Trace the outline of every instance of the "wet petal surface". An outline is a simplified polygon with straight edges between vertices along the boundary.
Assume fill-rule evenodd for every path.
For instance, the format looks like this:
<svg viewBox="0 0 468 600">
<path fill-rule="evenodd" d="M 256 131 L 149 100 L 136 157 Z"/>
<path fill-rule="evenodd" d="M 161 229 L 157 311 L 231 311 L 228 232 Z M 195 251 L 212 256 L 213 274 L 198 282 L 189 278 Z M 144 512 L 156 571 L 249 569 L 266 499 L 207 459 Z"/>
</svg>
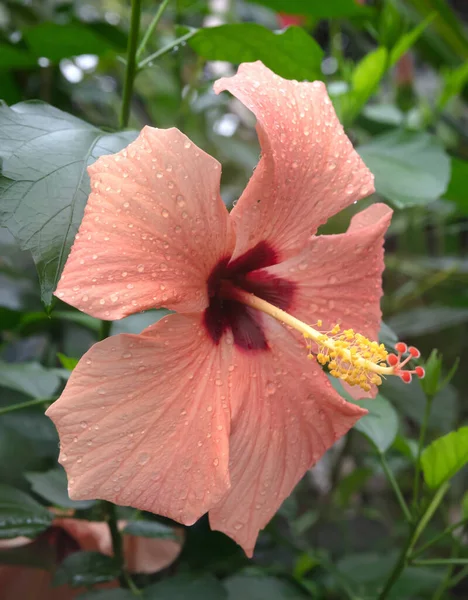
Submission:
<svg viewBox="0 0 468 600">
<path fill-rule="evenodd" d="M 237 541 L 251 557 L 259 530 L 263 529 L 304 474 L 338 438 L 345 434 L 366 411 L 343 400 L 335 391 L 318 365 L 308 360 L 303 341 L 268 317 L 262 317 L 263 325 L 270 348 L 270 353 L 247 354 L 235 348 L 232 375 L 232 424 L 230 444 L 230 470 L 232 487 L 223 500 L 210 511 L 210 523 L 213 529 L 222 531 Z"/>
<path fill-rule="evenodd" d="M 59 298 L 97 318 L 117 319 L 148 308 L 163 306 L 183 312 L 203 310 L 208 304 L 206 280 L 213 267 L 222 257 L 230 255 L 234 245 L 234 238 L 227 211 L 219 195 L 220 164 L 197 147 L 176 128 L 165 130 L 145 127 L 135 142 L 119 153 L 102 157 L 90 167 L 92 193 L 89 198 L 82 223 L 56 292 Z"/>
<path fill-rule="evenodd" d="M 262 157 L 248 185 L 231 214 L 236 226 L 237 240 L 234 259 L 262 241 L 271 245 L 281 261 L 295 254 L 328 218 L 350 204 L 373 192 L 373 177 L 353 148 L 337 118 L 323 82 L 301 83 L 285 80 L 274 74 L 260 62 L 242 64 L 234 77 L 220 79 L 214 86 L 217 93 L 227 89 L 257 116 L 257 129 L 262 150 Z"/>
<path fill-rule="evenodd" d="M 228 459 L 229 414 L 226 370 L 229 360 L 222 354 L 227 351 L 225 345 L 215 346 L 207 335 L 199 315 L 170 315 L 138 335 L 117 335 L 97 344 L 84 356 L 73 372 L 62 396 L 46 411 L 57 427 L 61 442 L 60 461 L 67 471 L 70 496 L 77 499 L 99 498 L 153 512 L 187 524 L 193 523 L 224 495 L 229 486 Z"/>
</svg>

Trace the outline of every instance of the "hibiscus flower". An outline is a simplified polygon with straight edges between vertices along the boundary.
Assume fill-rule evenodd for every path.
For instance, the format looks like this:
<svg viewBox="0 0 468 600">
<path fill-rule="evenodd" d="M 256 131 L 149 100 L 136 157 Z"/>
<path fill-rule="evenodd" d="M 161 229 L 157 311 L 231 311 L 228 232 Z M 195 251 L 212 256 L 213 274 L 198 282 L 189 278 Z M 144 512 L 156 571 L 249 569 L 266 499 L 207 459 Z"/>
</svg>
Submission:
<svg viewBox="0 0 468 600">
<path fill-rule="evenodd" d="M 282 79 L 258 62 L 242 65 L 234 77 L 221 79 L 214 85 L 217 93 L 227 89 L 255 114 L 263 155 L 247 187 L 230 215 L 219 196 L 221 165 L 176 129 L 144 128 L 137 140 L 115 155 L 101 157 L 89 168 L 92 193 L 56 294 L 66 302 L 100 319 L 119 319 L 136 312 L 162 306 L 176 311 L 137 335 L 116 335 L 94 345 L 76 366 L 63 393 L 47 412 L 57 426 L 61 442 L 60 461 L 68 472 L 71 498 L 99 498 L 153 512 L 190 525 L 208 511 L 211 527 L 234 538 L 250 557 L 258 534 L 304 474 L 366 411 L 337 394 L 319 362 L 363 394 L 372 394 L 381 376 L 399 371 L 401 353 L 392 367 L 387 365 L 385 351 L 375 342 L 380 322 L 381 275 L 383 268 L 383 237 L 391 217 L 391 209 L 376 203 L 354 217 L 346 234 L 316 236 L 317 230 L 328 218 L 373 191 L 373 178 L 345 135 L 322 82 L 304 83 Z"/>
<path fill-rule="evenodd" d="M 89 521 L 65 517 L 57 517 L 50 528 L 43 533 L 35 542 L 23 537 L 0 541 L 0 562 L 2 557 L 1 551 L 31 545 L 30 558 L 35 555 L 39 561 L 46 556 L 51 559 L 50 568 L 18 565 L 0 565 L 0 587 L 2 600 L 72 600 L 85 592 L 86 588 L 72 588 L 67 585 L 53 586 L 53 569 L 72 553 L 79 551 L 93 551 L 112 556 L 112 542 L 108 523 Z M 154 539 L 124 535 L 123 540 L 123 549 L 126 567 L 132 573 L 153 573 L 164 569 L 175 561 L 181 550 L 182 538 L 180 532 L 175 533 L 180 541 L 168 539 Z M 111 588 L 118 587 L 117 581 L 99 584 L 99 588 Z M 118 523 L 120 530 L 124 528 L 126 523 L 122 521 Z"/>
</svg>

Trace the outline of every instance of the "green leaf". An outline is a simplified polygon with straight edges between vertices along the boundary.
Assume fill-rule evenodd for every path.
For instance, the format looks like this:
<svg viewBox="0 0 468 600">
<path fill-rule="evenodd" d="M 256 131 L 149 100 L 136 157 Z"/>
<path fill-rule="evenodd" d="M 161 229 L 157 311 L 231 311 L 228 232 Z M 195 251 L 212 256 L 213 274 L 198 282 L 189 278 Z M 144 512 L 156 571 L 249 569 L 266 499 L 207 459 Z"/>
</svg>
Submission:
<svg viewBox="0 0 468 600">
<path fill-rule="evenodd" d="M 211 600 L 227 600 L 227 595 L 221 583 L 211 575 L 204 575 L 197 578 L 187 575 L 179 575 L 146 588 L 144 592 L 144 600 Z"/>
<path fill-rule="evenodd" d="M 291 14 L 306 15 L 322 19 L 333 18 L 341 18 L 372 15 L 373 11 L 368 7 L 361 5 L 354 0 L 334 0 L 327 2 L 320 0 L 250 0 L 252 2 L 266 6 L 277 12 L 283 12 L 287 14 Z"/>
<path fill-rule="evenodd" d="M 397 558 L 392 551 L 385 554 L 369 553 L 351 554 L 338 561 L 336 566 L 339 573 L 346 582 L 348 588 L 354 597 L 364 600 L 375 600 L 378 596 L 382 589 L 382 581 L 386 580 L 390 573 Z M 444 572 L 436 569 L 425 569 L 413 567 L 407 567 L 397 581 L 388 596 L 388 600 L 406 600 L 419 598 L 419 594 L 433 590 L 442 579 Z"/>
<path fill-rule="evenodd" d="M 85 54 L 89 54 L 102 55 L 113 49 L 112 43 L 102 37 L 91 28 L 82 23 L 77 22 L 73 23 L 62 24 L 50 22 L 45 22 L 24 31 L 24 40 L 34 54 L 38 57 L 45 57 L 53 62 L 57 62 L 64 58 Z"/>
<path fill-rule="evenodd" d="M 455 69 L 443 71 L 444 81 L 444 87 L 437 102 L 438 109 L 441 110 L 444 108 L 451 98 L 462 93 L 463 89 L 468 82 L 468 60 L 463 64 Z"/>
<path fill-rule="evenodd" d="M 79 361 L 79 359 L 66 356 L 65 354 L 58 352 L 57 355 L 63 367 L 68 370 L 71 371 L 75 368 Z"/>
<path fill-rule="evenodd" d="M 114 580 L 119 576 L 120 572 L 118 565 L 114 558 L 97 552 L 89 552 L 81 551 L 72 554 L 65 558 L 60 565 L 55 574 L 53 582 L 53 586 L 68 585 L 74 587 L 89 586 Z"/>
<path fill-rule="evenodd" d="M 451 158 L 451 178 L 446 192 L 444 196 L 447 199 L 456 203 L 458 209 L 464 216 L 468 215 L 468 187 L 466 183 L 468 180 L 468 162 L 457 158 Z"/>
<path fill-rule="evenodd" d="M 10 45 L 0 44 L 0 69 L 20 69 L 34 67 L 37 65 L 37 58 L 25 51 Z M 0 94 L 4 94 L 2 90 L 0 90 Z"/>
<path fill-rule="evenodd" d="M 450 479 L 468 462 L 468 427 L 463 427 L 457 430 L 437 439 L 428 446 L 423 452 L 421 458 L 421 463 L 426 484 L 431 488 L 437 488 Z"/>
<path fill-rule="evenodd" d="M 390 52 L 389 62 L 389 66 L 394 66 L 403 55 L 416 43 L 430 23 L 434 20 L 435 13 L 430 15 L 410 31 L 400 37 Z"/>
<path fill-rule="evenodd" d="M 397 413 L 391 404 L 383 396 L 379 395 L 374 399 L 360 401 L 356 404 L 370 411 L 355 424 L 354 428 L 364 434 L 375 446 L 379 452 L 384 453 L 393 443 L 397 434 L 399 425 Z"/>
<path fill-rule="evenodd" d="M 109 134 L 79 119 L 43 103 L 35 102 L 24 102 L 11 107 L 0 106 L 0 156 L 3 160 L 3 176 L 0 180 L 0 225 L 7 227 L 23 249 L 31 250 L 38 270 L 42 299 L 47 306 L 51 305 L 52 293 L 56 286 L 82 217 L 89 192 L 89 178 L 85 169 L 101 155 L 118 152 L 136 137 L 136 132 Z"/>
<path fill-rule="evenodd" d="M 442 306 L 432 306 L 412 309 L 398 314 L 388 320 L 388 323 L 395 332 L 402 338 L 424 335 L 437 332 L 447 328 L 457 326 L 468 321 L 468 309 L 464 308 L 457 308 Z"/>
<path fill-rule="evenodd" d="M 0 387 L 4 387 L 21 392 L 35 398 L 47 398 L 52 396 L 59 386 L 60 380 L 56 373 L 45 368 L 37 362 L 21 363 L 7 363 L 0 360 Z"/>
<path fill-rule="evenodd" d="M 451 8 L 446 0 L 407 0 L 409 4 L 415 7 L 422 15 L 437 14 L 434 20 L 433 27 L 455 54 L 462 58 L 468 58 L 468 40 L 465 34 L 462 22 Z"/>
<path fill-rule="evenodd" d="M 235 575 L 225 580 L 225 586 L 228 591 L 228 600 L 294 600 L 301 600 L 307 597 L 299 588 L 292 584 L 274 577 L 259 576 Z"/>
<path fill-rule="evenodd" d="M 351 79 L 351 84 L 352 88 L 349 92 L 338 97 L 336 102 L 339 102 L 338 108 L 345 123 L 348 123 L 356 118 L 373 93 L 377 90 L 378 85 L 386 71 L 387 67 L 388 52 L 383 46 L 366 55 L 355 67 Z"/>
<path fill-rule="evenodd" d="M 0 538 L 14 538 L 20 536 L 24 536 L 33 538 L 49 527 L 53 518 L 50 512 L 25 493 L 7 485 L 0 484 Z"/>
<path fill-rule="evenodd" d="M 146 592 L 144 595 L 136 596 L 132 591 L 120 588 L 119 589 L 101 590 L 95 590 L 82 594 L 78 596 L 77 600 L 136 600 L 137 597 L 141 600 L 147 600 Z"/>
<path fill-rule="evenodd" d="M 223 25 L 218 27 L 200 29 L 188 42 L 197 54 L 208 60 L 221 60 L 236 63 L 249 62 L 260 60 L 277 74 L 287 79 L 315 79 L 320 76 L 320 67 L 323 56 L 323 52 L 315 40 L 299 27 L 290 27 L 280 32 L 274 32 L 260 25 L 253 23 Z"/>
<path fill-rule="evenodd" d="M 31 485 L 33 491 L 40 496 L 53 505 L 64 508 L 85 509 L 89 508 L 95 504 L 94 500 L 74 501 L 69 498 L 67 490 L 67 478 L 64 470 L 60 467 L 57 467 L 42 473 L 26 473 L 24 476 Z"/>
<path fill-rule="evenodd" d="M 442 196 L 446 190 L 450 177 L 450 160 L 443 147 L 437 138 L 426 133 L 399 130 L 376 137 L 369 143 L 358 148 L 359 153 L 368 167 L 375 176 L 376 191 L 395 205 L 400 208 L 416 205 L 423 205 L 435 200 Z"/>
<path fill-rule="evenodd" d="M 169 526 L 156 521 L 144 520 L 143 519 L 129 522 L 124 529 L 123 532 L 125 534 L 150 538 L 169 539 L 177 541 L 180 539 L 176 536 L 173 528 Z"/>
</svg>

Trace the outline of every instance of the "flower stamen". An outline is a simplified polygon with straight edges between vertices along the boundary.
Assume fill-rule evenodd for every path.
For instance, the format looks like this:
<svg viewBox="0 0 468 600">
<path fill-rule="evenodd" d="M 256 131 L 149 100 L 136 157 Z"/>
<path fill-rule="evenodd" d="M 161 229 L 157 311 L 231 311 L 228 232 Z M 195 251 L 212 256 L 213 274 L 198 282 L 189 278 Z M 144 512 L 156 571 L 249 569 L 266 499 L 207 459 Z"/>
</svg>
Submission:
<svg viewBox="0 0 468 600">
<path fill-rule="evenodd" d="M 322 366 L 326 366 L 331 375 L 344 381 L 353 386 L 358 386 L 365 391 L 370 391 L 372 385 L 381 385 L 383 377 L 391 375 L 399 376 L 403 382 L 410 383 L 413 374 L 420 378 L 424 377 L 424 369 L 419 366 L 412 370 L 403 369 L 410 360 L 420 356 L 419 350 L 413 347 L 408 348 L 405 343 L 399 342 L 394 346 L 398 354 L 388 353 L 384 345 L 370 340 L 363 335 L 351 329 L 342 330 L 339 324 L 334 325 L 330 331 L 322 332 L 294 317 L 288 313 L 251 293 L 238 288 L 225 281 L 222 288 L 223 295 L 267 314 L 286 325 L 300 332 L 305 338 L 309 358 L 317 360 Z M 318 319 L 316 326 L 321 327 L 323 322 Z M 408 352 L 407 358 L 402 357 Z"/>
</svg>

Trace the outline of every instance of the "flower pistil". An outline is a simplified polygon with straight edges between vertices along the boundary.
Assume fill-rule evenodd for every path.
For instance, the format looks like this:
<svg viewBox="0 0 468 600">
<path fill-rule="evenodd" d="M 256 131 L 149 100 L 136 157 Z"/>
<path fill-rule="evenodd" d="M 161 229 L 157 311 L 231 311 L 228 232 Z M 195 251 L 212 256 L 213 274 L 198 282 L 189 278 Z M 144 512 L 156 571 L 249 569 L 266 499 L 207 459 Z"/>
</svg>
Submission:
<svg viewBox="0 0 468 600">
<path fill-rule="evenodd" d="M 353 386 L 358 386 L 366 392 L 370 391 L 372 385 L 380 385 L 384 376 L 398 376 L 406 383 L 410 383 L 413 374 L 420 378 L 424 377 L 424 369 L 419 366 L 412 370 L 404 369 L 412 358 L 417 358 L 421 355 L 416 348 L 412 346 L 408 348 L 403 342 L 396 343 L 395 348 L 398 354 L 388 353 L 384 345 L 370 340 L 363 335 L 351 329 L 342 330 L 338 323 L 329 331 L 323 332 L 303 322 L 281 309 L 249 292 L 238 288 L 225 281 L 223 288 L 223 295 L 267 314 L 286 325 L 300 332 L 305 338 L 310 358 L 315 359 L 322 365 L 327 367 L 331 375 L 344 381 Z M 321 328 L 322 322 L 317 321 L 316 326 Z M 405 353 L 409 353 L 408 357 L 402 358 Z"/>
</svg>

